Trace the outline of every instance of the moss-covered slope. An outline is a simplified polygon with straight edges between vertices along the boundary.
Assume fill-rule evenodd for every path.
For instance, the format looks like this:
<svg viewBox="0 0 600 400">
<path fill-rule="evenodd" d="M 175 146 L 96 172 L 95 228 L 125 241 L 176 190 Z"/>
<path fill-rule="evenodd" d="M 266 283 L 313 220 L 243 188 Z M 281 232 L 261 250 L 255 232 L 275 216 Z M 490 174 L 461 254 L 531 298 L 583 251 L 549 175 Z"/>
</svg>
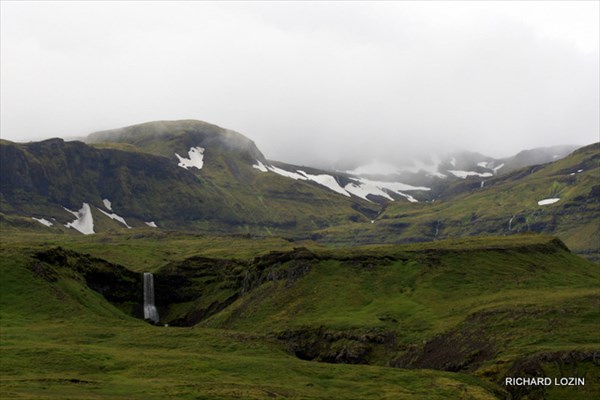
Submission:
<svg viewBox="0 0 600 400">
<path fill-rule="evenodd" d="M 160 228 L 232 233 L 251 233 L 265 235 L 286 232 L 291 235 L 352 221 L 368 221 L 364 214 L 375 213 L 377 207 L 361 200 L 344 197 L 313 183 L 288 179 L 272 173 L 264 174 L 253 168 L 254 164 L 264 158 L 251 142 L 239 134 L 196 121 L 184 121 L 175 126 L 168 124 L 168 131 L 156 131 L 156 124 L 137 126 L 121 136 L 110 134 L 111 142 L 93 147 L 80 142 L 65 142 L 57 138 L 37 143 L 20 144 L 3 141 L 0 145 L 1 172 L 0 207 L 6 225 L 43 229 L 42 225 L 32 221 L 32 217 L 42 218 L 53 223 L 53 230 L 60 229 L 74 217 L 62 207 L 75 211 L 88 203 L 97 222 L 95 232 L 126 227 L 105 216 L 99 210 L 117 214 L 133 227 L 143 227 L 152 221 Z M 188 157 L 186 151 L 195 146 L 206 146 L 203 168 L 180 168 L 175 153 Z M 106 209 L 104 199 L 111 201 L 112 210 Z"/>
<path fill-rule="evenodd" d="M 593 260 L 599 260 L 600 238 L 600 143 L 579 149 L 561 160 L 543 165 L 527 167 L 499 177 L 486 180 L 483 187 L 476 181 L 455 183 L 445 191 L 444 197 L 423 203 L 389 203 L 373 223 L 348 225 L 327 229 L 313 236 L 324 242 L 335 243 L 392 243 L 437 240 L 447 238 L 483 235 L 508 235 L 527 232 L 556 234 L 573 250 Z M 551 204 L 538 204 L 544 199 L 560 199 Z"/>
</svg>

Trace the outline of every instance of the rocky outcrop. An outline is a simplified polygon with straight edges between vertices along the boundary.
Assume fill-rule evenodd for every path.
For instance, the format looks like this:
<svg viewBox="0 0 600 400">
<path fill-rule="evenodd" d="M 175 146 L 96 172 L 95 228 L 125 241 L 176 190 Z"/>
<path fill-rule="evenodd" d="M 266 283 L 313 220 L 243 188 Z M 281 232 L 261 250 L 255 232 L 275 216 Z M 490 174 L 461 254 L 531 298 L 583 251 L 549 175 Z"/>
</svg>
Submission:
<svg viewBox="0 0 600 400">
<path fill-rule="evenodd" d="M 396 350 L 396 332 L 381 330 L 359 331 L 334 331 L 321 328 L 307 328 L 285 331 L 276 335 L 276 339 L 283 342 L 288 352 L 303 360 L 316 361 L 330 363 L 357 364 L 368 364 L 373 362 L 372 354 L 376 349 L 383 350 L 383 353 L 394 354 Z M 382 363 L 382 360 L 378 360 L 374 363 Z"/>
<path fill-rule="evenodd" d="M 162 315 L 170 316 L 164 321 L 175 326 L 192 326 L 221 311 L 241 297 L 269 281 L 286 281 L 286 285 L 290 286 L 298 279 L 309 272 L 313 262 L 317 260 L 317 256 L 305 248 L 296 248 L 290 252 L 274 251 L 249 261 L 200 257 L 192 257 L 180 262 L 173 262 L 160 269 L 155 275 L 155 283 L 156 303 Z M 168 311 L 176 308 L 183 308 L 176 315 Z M 186 306 L 176 307 L 186 302 Z"/>
<path fill-rule="evenodd" d="M 88 255 L 65 249 L 58 247 L 38 252 L 34 254 L 35 261 L 31 264 L 30 271 L 48 281 L 55 281 L 61 268 L 73 272 L 75 277 L 82 279 L 89 288 L 99 293 L 112 303 L 118 305 L 127 303 L 135 305 L 133 313 L 137 316 L 141 316 L 143 293 L 142 275 L 134 272 L 122 266 Z"/>
</svg>

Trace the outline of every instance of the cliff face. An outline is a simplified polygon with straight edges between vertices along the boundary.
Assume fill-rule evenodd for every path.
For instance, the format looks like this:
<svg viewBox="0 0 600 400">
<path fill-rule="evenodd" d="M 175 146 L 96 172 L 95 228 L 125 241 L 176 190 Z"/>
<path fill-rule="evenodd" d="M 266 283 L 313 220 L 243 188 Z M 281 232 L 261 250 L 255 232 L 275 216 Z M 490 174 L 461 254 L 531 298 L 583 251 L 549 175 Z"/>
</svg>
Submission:
<svg viewBox="0 0 600 400">
<path fill-rule="evenodd" d="M 0 189 L 4 200 L 13 210 L 35 215 L 43 214 L 45 210 L 54 208 L 53 215 L 60 206 L 78 210 L 85 201 L 100 207 L 103 199 L 110 199 L 112 205 L 124 215 L 135 219 L 160 218 L 190 212 L 196 215 L 204 215 L 203 209 L 196 205 L 202 202 L 202 198 L 210 197 L 210 192 L 199 193 L 202 185 L 195 176 L 182 169 L 174 168 L 169 159 L 145 153 L 128 152 L 112 149 L 96 149 L 80 142 L 65 142 L 60 139 L 53 139 L 42 142 L 29 144 L 4 143 L 0 147 L 0 154 L 2 158 L 2 177 Z M 182 190 L 186 187 L 197 188 L 196 192 Z M 160 205 L 172 204 L 167 210 Z"/>
<path fill-rule="evenodd" d="M 435 187 L 418 187 L 394 181 L 375 181 L 340 172 L 332 172 L 268 161 L 252 141 L 238 133 L 198 120 L 152 122 L 89 135 L 88 144 L 57 139 L 25 144 L 0 141 L 0 218 L 6 225 L 19 229 L 49 229 L 54 232 L 65 231 L 75 212 L 89 206 L 95 232 L 152 226 L 176 230 L 191 230 L 199 232 L 274 235 L 339 244 L 395 243 L 416 242 L 479 235 L 508 235 L 527 232 L 557 234 L 570 248 L 593 260 L 600 260 L 598 215 L 600 207 L 600 144 L 594 144 L 580 149 L 562 159 L 498 174 L 437 178 Z M 552 148 L 543 152 L 527 151 L 515 158 L 520 161 L 546 159 L 553 153 L 567 150 Z M 453 161 L 457 168 L 469 168 L 484 156 L 471 154 Z M 43 227 L 31 218 L 53 223 L 52 227 Z M 476 168 L 491 170 L 487 160 Z"/>
<path fill-rule="evenodd" d="M 119 225 L 104 215 L 108 213 L 125 220 L 129 227 L 146 227 L 146 223 L 155 222 L 159 228 L 194 230 L 207 232 L 272 234 L 285 232 L 292 235 L 349 221 L 368 221 L 363 212 L 372 215 L 377 207 L 359 199 L 351 199 L 309 182 L 285 178 L 274 173 L 263 173 L 252 166 L 265 159 L 252 142 L 233 132 L 185 132 L 171 137 L 169 132 L 140 141 L 144 148 L 140 148 L 131 143 L 114 142 L 91 145 L 54 139 L 36 143 L 20 144 L 4 141 L 0 144 L 1 168 L 0 211 L 7 216 L 17 216 L 29 221 L 34 217 L 56 222 L 52 229 L 57 229 L 72 220 L 72 215 L 63 209 L 79 210 L 84 203 L 89 204 L 98 230 L 118 229 Z M 23 226 L 23 221 L 7 219 L 13 226 Z M 127 133 L 122 140 L 130 140 L 132 134 Z M 109 134 L 117 140 L 124 137 Z"/>
</svg>

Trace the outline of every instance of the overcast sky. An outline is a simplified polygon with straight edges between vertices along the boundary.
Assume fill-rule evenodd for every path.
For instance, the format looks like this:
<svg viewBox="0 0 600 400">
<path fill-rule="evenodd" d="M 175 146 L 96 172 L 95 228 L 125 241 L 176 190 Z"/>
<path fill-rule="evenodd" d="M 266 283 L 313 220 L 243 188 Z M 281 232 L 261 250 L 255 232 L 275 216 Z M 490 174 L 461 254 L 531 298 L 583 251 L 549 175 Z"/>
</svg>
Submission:
<svg viewBox="0 0 600 400">
<path fill-rule="evenodd" d="M 154 120 L 199 119 L 235 130 L 253 139 L 268 158 L 301 164 L 328 164 L 347 157 L 386 160 L 406 157 L 420 151 L 472 150 L 499 157 L 510 155 L 524 148 L 562 144 L 587 144 L 599 140 L 599 1 L 467 2 L 265 2 L 261 3 L 157 2 L 1 2 L 1 137 L 15 142 L 57 136 L 67 137 Z"/>
</svg>

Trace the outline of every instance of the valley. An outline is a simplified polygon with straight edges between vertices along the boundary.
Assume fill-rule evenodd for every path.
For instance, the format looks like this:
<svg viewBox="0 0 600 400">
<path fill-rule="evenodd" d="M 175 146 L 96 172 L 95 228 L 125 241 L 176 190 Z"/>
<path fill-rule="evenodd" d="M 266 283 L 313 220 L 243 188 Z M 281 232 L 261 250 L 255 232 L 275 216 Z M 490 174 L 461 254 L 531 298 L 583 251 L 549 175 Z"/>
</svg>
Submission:
<svg viewBox="0 0 600 400">
<path fill-rule="evenodd" d="M 328 171 L 267 160 L 251 140 L 236 132 L 200 121 L 183 120 L 152 122 L 89 135 L 86 143 L 56 139 L 26 144 L 1 141 L 0 146 L 2 165 L 0 213 L 5 229 L 13 228 L 62 233 L 75 229 L 86 234 L 144 227 L 216 234 L 247 234 L 257 237 L 280 236 L 292 239 L 307 239 L 330 244 L 411 243 L 466 236 L 501 235 L 530 232 L 557 235 L 574 251 L 591 260 L 600 261 L 597 243 L 600 235 L 597 219 L 599 214 L 600 144 L 596 143 L 571 152 L 574 147 L 564 146 L 524 151 L 512 157 L 497 160 L 477 153 L 458 153 L 429 165 L 418 160 L 409 168 L 383 171 L 371 168 L 348 171 Z"/>
<path fill-rule="evenodd" d="M 152 122 L 89 135 L 84 142 L 55 139 L 28 143 L 0 142 L 0 262 L 2 278 L 0 290 L 0 397 L 5 398 L 185 398 L 203 398 L 546 399 L 594 398 L 599 395 L 600 249 L 600 148 L 598 143 L 576 149 L 570 146 L 529 150 L 501 160 L 466 151 L 409 166 L 350 166 L 343 170 L 327 170 L 266 159 L 253 142 L 241 134 L 200 120 Z M 585 386 L 506 386 L 507 377 L 581 377 Z M 155 309 L 144 311 L 148 277 L 151 272 Z"/>
</svg>

